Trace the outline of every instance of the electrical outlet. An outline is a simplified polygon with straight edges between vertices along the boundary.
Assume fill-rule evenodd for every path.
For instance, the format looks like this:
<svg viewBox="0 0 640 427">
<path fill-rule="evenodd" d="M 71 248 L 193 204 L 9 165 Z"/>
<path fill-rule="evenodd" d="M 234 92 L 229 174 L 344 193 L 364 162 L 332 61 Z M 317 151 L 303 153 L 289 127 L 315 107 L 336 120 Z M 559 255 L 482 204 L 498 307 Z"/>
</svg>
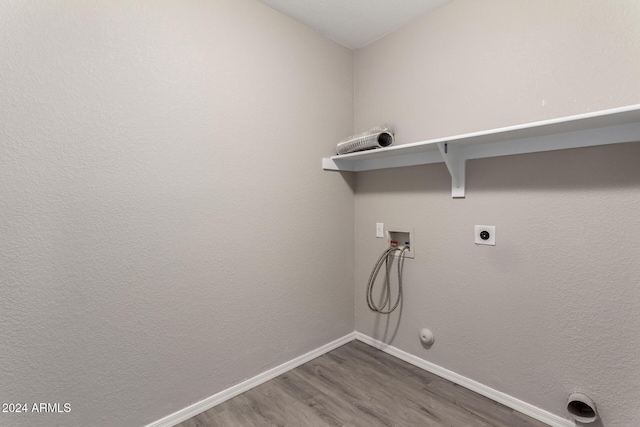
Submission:
<svg viewBox="0 0 640 427">
<path fill-rule="evenodd" d="M 384 238 L 384 224 L 382 223 L 376 223 L 376 238 Z"/>
<path fill-rule="evenodd" d="M 474 225 L 475 240 L 475 244 L 484 245 L 490 245 L 495 246 L 496 231 L 496 227 L 494 226 Z"/>
</svg>

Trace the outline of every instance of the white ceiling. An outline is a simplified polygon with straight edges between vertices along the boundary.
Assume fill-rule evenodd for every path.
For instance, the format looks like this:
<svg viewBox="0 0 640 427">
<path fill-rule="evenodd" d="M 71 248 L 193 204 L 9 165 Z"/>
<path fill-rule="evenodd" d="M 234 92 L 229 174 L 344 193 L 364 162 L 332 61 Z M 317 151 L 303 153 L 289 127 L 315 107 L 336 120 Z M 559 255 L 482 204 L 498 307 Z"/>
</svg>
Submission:
<svg viewBox="0 0 640 427">
<path fill-rule="evenodd" d="M 258 0 L 277 10 L 318 31 L 328 37 L 344 45 L 353 49 L 359 48 L 377 39 L 398 29 L 405 24 L 448 2 L 450 0 Z"/>
</svg>

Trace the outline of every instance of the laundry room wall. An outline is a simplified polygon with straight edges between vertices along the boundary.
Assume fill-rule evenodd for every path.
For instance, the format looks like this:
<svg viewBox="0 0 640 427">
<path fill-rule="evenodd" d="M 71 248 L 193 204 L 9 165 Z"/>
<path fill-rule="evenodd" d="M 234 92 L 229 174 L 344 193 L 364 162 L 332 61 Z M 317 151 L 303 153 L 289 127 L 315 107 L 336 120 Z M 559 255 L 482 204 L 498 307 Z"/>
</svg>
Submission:
<svg viewBox="0 0 640 427">
<path fill-rule="evenodd" d="M 353 129 L 353 52 L 254 0 L 45 2 L 26 0 L 10 0 L 0 3 L 0 331 L 3 349 L 0 358 L 0 394 L 3 402 L 60 404 L 61 413 L 0 414 L 0 426 L 143 426 L 353 331 L 353 197 L 350 177 L 323 173 L 319 160 Z"/>
<path fill-rule="evenodd" d="M 356 330 L 566 419 L 565 401 L 570 392 L 581 391 L 595 399 L 605 427 L 624 427 L 635 425 L 640 397 L 640 334 L 640 268 L 637 259 L 640 248 L 640 167 L 640 143 L 625 144 L 467 161 L 466 198 L 451 199 L 451 180 L 444 164 L 360 172 L 356 182 Z M 394 128 L 398 144 L 491 129 L 640 103 L 640 7 L 636 1 L 538 1 L 532 2 L 456 0 L 355 52 L 355 132 L 386 123 Z M 387 242 L 374 236 L 376 221 L 392 227 L 415 227 L 415 258 L 405 262 L 403 308 L 388 317 L 373 314 L 366 305 L 365 290 L 371 268 Z M 496 225 L 496 247 L 474 245 L 473 225 Z M 421 345 L 418 332 L 426 326 L 435 334 L 435 343 L 429 350 Z"/>
</svg>

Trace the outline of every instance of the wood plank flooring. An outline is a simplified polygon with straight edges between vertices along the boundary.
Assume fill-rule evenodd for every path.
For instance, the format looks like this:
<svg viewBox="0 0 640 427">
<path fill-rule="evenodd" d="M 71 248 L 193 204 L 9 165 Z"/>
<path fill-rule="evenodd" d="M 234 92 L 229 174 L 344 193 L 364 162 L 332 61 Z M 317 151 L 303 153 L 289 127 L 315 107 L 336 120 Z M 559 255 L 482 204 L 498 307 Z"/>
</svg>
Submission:
<svg viewBox="0 0 640 427">
<path fill-rule="evenodd" d="M 543 423 L 515 411 L 358 341 L 353 341 L 177 425 L 183 427 L 293 426 L 297 427 L 346 426 L 374 427 L 379 426 L 472 427 L 549 427 Z"/>
</svg>

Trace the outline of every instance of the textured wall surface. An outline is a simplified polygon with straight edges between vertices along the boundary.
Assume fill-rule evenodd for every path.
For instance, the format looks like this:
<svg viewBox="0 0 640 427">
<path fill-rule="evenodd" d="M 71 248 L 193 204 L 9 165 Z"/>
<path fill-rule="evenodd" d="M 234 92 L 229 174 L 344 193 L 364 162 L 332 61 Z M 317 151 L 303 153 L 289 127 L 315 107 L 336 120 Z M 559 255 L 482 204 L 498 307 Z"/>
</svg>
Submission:
<svg viewBox="0 0 640 427">
<path fill-rule="evenodd" d="M 0 337 L 0 401 L 5 402 L 71 403 L 70 414 L 0 414 L 2 426 L 142 426 L 353 331 L 353 194 L 348 180 L 320 170 L 319 160 L 353 129 L 353 52 L 253 0 L 48 2 L 13 0 L 0 3 Z M 336 235 L 345 239 L 337 246 Z"/>
<path fill-rule="evenodd" d="M 640 63 L 638 51 L 640 4 L 634 0 L 618 0 L 614 2 L 603 0 L 540 0 L 533 2 L 497 0 L 454 0 L 422 18 L 356 52 L 356 105 L 355 130 L 365 129 L 387 122 L 396 128 L 397 143 L 404 143 L 530 122 L 622 106 L 638 102 Z"/>
<path fill-rule="evenodd" d="M 319 162 L 343 136 L 383 123 L 392 124 L 401 143 L 640 103 L 640 8 L 636 1 L 558 1 L 458 0 L 355 53 L 355 118 L 353 53 L 253 0 L 70 2 L 6 1 L 0 5 L 0 330 L 0 401 L 71 403 L 70 414 L 0 414 L 0 426 L 142 426 L 352 331 L 354 272 L 356 329 L 487 385 L 562 416 L 567 392 L 579 389 L 595 398 L 606 427 L 636 426 L 640 396 L 640 300 L 639 275 L 640 146 L 633 144 L 469 161 L 466 200 L 451 200 L 449 176 L 443 164 L 357 174 L 355 205 L 355 259 L 351 176 L 320 171 Z M 374 237 L 374 223 L 415 227 L 417 259 L 406 262 L 404 310 L 386 320 L 368 313 L 363 295 L 366 278 L 384 243 Z M 497 247 L 472 245 L 472 224 L 497 225 Z M 429 351 L 419 346 L 418 330 L 425 325 L 435 331 L 436 343 Z"/>
<path fill-rule="evenodd" d="M 640 251 L 640 143 L 468 161 L 467 166 L 467 198 L 454 201 L 450 194 L 450 178 L 444 164 L 358 173 L 356 183 L 356 329 L 406 351 L 565 418 L 565 402 L 568 392 L 582 390 L 596 401 L 605 427 L 635 427 L 640 416 L 640 296 L 638 255 Z M 635 1 L 537 1 L 533 2 L 456 0 L 396 32 L 356 52 L 356 132 L 384 122 L 395 127 L 398 142 L 404 143 L 640 103 L 640 4 Z M 386 244 L 375 236 L 375 222 L 416 228 L 416 258 L 405 263 L 405 296 L 402 311 L 388 318 L 373 315 L 366 306 L 365 289 L 370 269 Z M 497 245 L 493 247 L 473 245 L 473 224 L 497 226 Z M 436 336 L 432 349 L 423 349 L 417 336 L 421 327 L 430 327 Z"/>
</svg>

